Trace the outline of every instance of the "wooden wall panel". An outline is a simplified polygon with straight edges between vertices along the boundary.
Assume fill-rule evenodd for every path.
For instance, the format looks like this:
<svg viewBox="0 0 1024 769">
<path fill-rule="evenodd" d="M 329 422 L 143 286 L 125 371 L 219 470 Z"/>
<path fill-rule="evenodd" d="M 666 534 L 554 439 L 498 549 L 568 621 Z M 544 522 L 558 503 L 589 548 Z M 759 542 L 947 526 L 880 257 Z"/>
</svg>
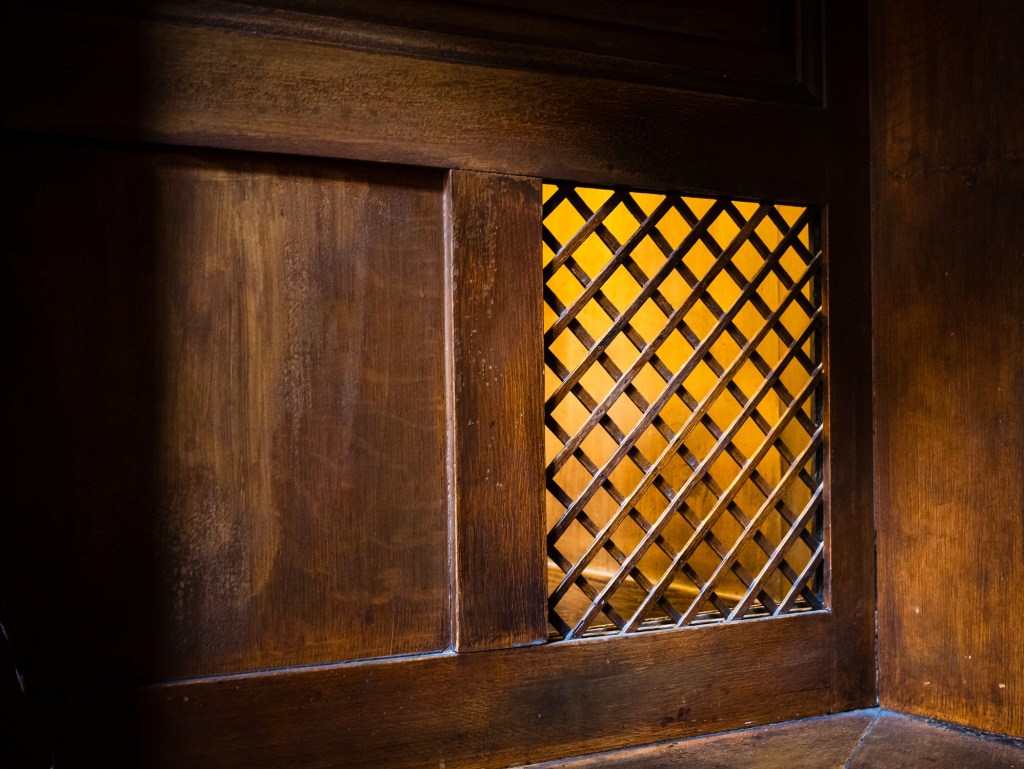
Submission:
<svg viewBox="0 0 1024 769">
<path fill-rule="evenodd" d="M 17 377 L 4 415 L 11 429 L 14 524 L 6 529 L 0 578 L 19 655 L 61 766 L 506 766 L 827 712 L 870 697 L 870 593 L 864 463 L 867 312 L 862 273 L 863 174 L 848 172 L 862 162 L 858 57 L 830 69 L 829 107 L 784 102 L 767 86 L 739 98 L 597 77 L 473 64 L 438 51 L 358 45 L 312 17 L 267 10 L 249 25 L 232 2 L 190 18 L 177 3 L 155 5 L 152 18 L 120 2 L 93 13 L 24 3 L 5 7 L 0 58 L 7 72 L 0 130 L 10 149 L 7 337 Z M 525 297 L 530 277 L 497 258 L 525 238 L 530 181 L 512 175 L 833 206 L 828 219 L 843 267 L 828 274 L 834 286 L 855 275 L 850 296 L 830 305 L 839 334 L 829 341 L 857 378 L 833 390 L 831 453 L 842 498 L 829 501 L 852 543 L 840 546 L 843 588 L 829 611 L 689 630 L 500 649 L 539 638 L 530 602 L 537 591 L 528 567 L 496 584 L 485 553 L 507 523 L 487 517 L 496 499 L 488 469 L 524 491 L 531 448 L 505 466 L 516 447 L 508 435 L 490 457 L 490 435 L 469 431 L 469 418 L 526 412 L 529 398 L 506 403 L 499 381 L 458 381 L 458 355 L 445 359 L 443 341 L 480 334 L 464 352 L 462 372 L 470 372 L 517 329 L 487 315 L 487 289 L 458 306 L 445 285 L 445 226 L 468 278 L 508 277 Z M 458 445 L 477 514 L 451 529 L 446 481 Z M 829 19 L 842 56 L 855 52 L 863 8 L 854 5 Z M 515 239 L 477 231 L 501 205 L 492 184 L 513 198 Z M 452 622 L 450 575 L 485 589 L 479 606 L 463 600 L 466 625 Z M 443 209 L 447 171 L 469 183 L 469 207 Z M 526 536 L 499 541 L 502 564 L 532 553 Z M 99 142 L 141 142 L 149 149 L 115 149 Z M 319 663 L 407 653 L 414 658 Z M 264 674 L 250 669 L 292 665 L 314 666 Z M 417 165 L 419 169 L 358 165 L 354 161 Z M 156 146 L 208 148 L 159 155 Z M 453 639 L 453 623 L 475 634 Z M 134 686 L 191 676 L 213 678 Z M 474 653 L 433 653 L 453 645 Z M 255 153 L 306 155 L 302 161 Z"/>
<path fill-rule="evenodd" d="M 826 114 L 819 108 L 691 93 L 674 89 L 591 78 L 524 72 L 353 50 L 327 41 L 304 42 L 301 31 L 284 37 L 249 35 L 241 24 L 229 29 L 18 8 L 8 13 L 0 63 L 20 76 L 4 83 L 6 111 L 0 116 L 1 129 L 346 158 L 666 189 L 810 203 L 825 201 Z"/>
<path fill-rule="evenodd" d="M 14 529 L 3 571 L 8 626 L 26 656 L 30 683 L 64 688 L 166 679 L 444 649 L 449 635 L 445 471 L 443 175 L 433 172 L 213 156 L 11 144 L 5 152 L 10 220 L 5 242 L 6 342 L 18 378 L 5 414 L 16 454 L 7 506 Z"/>
<path fill-rule="evenodd" d="M 455 171 L 449 174 L 446 192 L 446 218 L 449 229 L 448 298 L 450 313 L 450 498 L 453 536 L 454 646 L 459 652 L 540 642 L 547 637 L 544 506 L 543 345 L 541 230 L 541 187 L 538 179 Z"/>
<path fill-rule="evenodd" d="M 206 769 L 228 769 L 233 767 L 403 769 L 444 766 L 448 769 L 491 769 L 824 713 L 830 707 L 830 619 L 822 612 L 763 621 L 529 647 L 347 665 L 267 675 L 236 676 L 133 691 L 88 694 L 54 702 L 47 713 L 59 766 L 150 767 L 202 766 Z"/>
<path fill-rule="evenodd" d="M 564 0 L 555 7 L 543 0 L 488 0 L 471 3 L 433 0 L 254 0 L 242 5 L 178 0 L 160 7 L 166 17 L 218 26 L 261 30 L 261 35 L 310 36 L 368 50 L 388 50 L 427 58 L 547 72 L 558 72 L 791 102 L 820 104 L 822 67 L 821 35 L 821 0 L 690 0 L 686 3 L 633 5 L 627 9 L 615 0 Z"/>
<path fill-rule="evenodd" d="M 1024 325 L 1024 46 L 1024 11 L 1018 3 L 1005 1 L 972 6 L 904 0 L 875 3 L 873 30 L 873 152 L 877 519 L 879 564 L 879 656 L 882 705 L 993 731 L 1024 735 Z"/>
</svg>

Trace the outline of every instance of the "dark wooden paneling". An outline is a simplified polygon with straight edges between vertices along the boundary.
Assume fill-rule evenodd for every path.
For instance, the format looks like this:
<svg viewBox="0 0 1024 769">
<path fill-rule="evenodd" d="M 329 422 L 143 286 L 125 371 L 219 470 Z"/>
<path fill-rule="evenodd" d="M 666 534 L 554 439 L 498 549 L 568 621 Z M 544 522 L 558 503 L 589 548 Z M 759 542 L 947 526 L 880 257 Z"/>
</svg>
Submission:
<svg viewBox="0 0 1024 769">
<path fill-rule="evenodd" d="M 1024 8 L 1016 2 L 995 2 L 972 7 L 966 20 L 962 4 L 904 1 L 875 4 L 873 60 L 874 248 L 877 512 L 879 567 L 879 649 L 883 705 L 999 732 L 1024 735 L 1024 415 L 1024 101 Z"/>
<path fill-rule="evenodd" d="M 868 20 L 865 7 L 856 3 L 839 3 L 829 6 L 828 44 L 831 62 L 828 73 L 829 105 L 829 202 L 825 214 L 824 238 L 827 248 L 824 301 L 826 325 L 825 365 L 826 375 L 826 495 L 827 509 L 826 546 L 830 556 L 827 583 L 836 626 L 834 711 L 877 704 L 875 649 L 875 571 L 872 511 L 872 437 L 871 300 L 869 146 L 866 37 Z"/>
<path fill-rule="evenodd" d="M 822 202 L 825 194 L 825 115 L 820 109 L 710 96 L 589 78 L 536 74 L 362 52 L 290 39 L 269 39 L 237 31 L 22 9 L 9 12 L 2 49 L 4 66 L 20 75 L 4 83 L 5 110 L 0 128 L 317 155 L 650 187 L 788 201 Z"/>
<path fill-rule="evenodd" d="M 920 769 L 924 767 L 957 767 L 961 769 L 1013 769 L 1024 766 L 1024 744 L 1017 741 L 1003 740 L 947 727 L 894 713 L 883 712 L 861 747 L 848 765 L 850 769 Z"/>
<path fill-rule="evenodd" d="M 765 622 L 755 621 L 691 630 L 461 654 L 357 664 L 277 674 L 232 677 L 126 692 L 76 697 L 56 706 L 49 716 L 59 765 L 251 767 L 390 767 L 495 768 L 823 713 L 830 706 L 830 621 L 826 614 L 804 614 Z"/>
<path fill-rule="evenodd" d="M 663 743 L 634 749 L 536 765 L 533 769 L 835 769 L 845 766 L 878 715 L 877 711 L 857 711 L 817 718 L 736 731 L 724 734 Z"/>
<path fill-rule="evenodd" d="M 546 585 L 544 512 L 543 359 L 542 333 L 541 185 L 536 179 L 456 171 L 449 174 L 446 196 L 446 218 L 449 228 L 448 300 L 451 314 L 449 428 L 452 432 L 450 500 L 453 531 L 454 643 L 460 651 L 520 645 L 546 639 Z"/>
<path fill-rule="evenodd" d="M 827 712 L 872 696 L 864 670 L 871 584 L 836 589 L 835 580 L 864 576 L 864 418 L 866 303 L 860 304 L 858 174 L 857 112 L 761 102 L 588 77 L 533 73 L 397 55 L 402 46 L 354 51 L 348 39 L 281 11 L 247 25 L 229 12 L 206 27 L 163 5 L 151 21 L 22 8 L 6 12 L 0 54 L 7 72 L 0 130 L 308 155 L 319 162 L 174 154 L 151 164 L 143 153 L 42 147 L 24 156 L 7 188 L 26 199 L 9 209 L 17 231 L 9 320 L 15 363 L 27 372 L 9 402 L 18 519 L 3 576 L 5 597 L 14 596 L 16 641 L 37 682 L 52 684 L 51 724 L 61 765 L 250 766 L 505 766 Z M 850 349 L 856 379 L 831 389 L 832 529 L 856 537 L 840 549 L 832 586 L 833 612 L 675 632 L 217 678 L 148 688 L 110 690 L 142 681 L 441 648 L 450 642 L 449 545 L 479 560 L 464 576 L 483 584 L 480 607 L 465 602 L 466 649 L 527 641 L 532 618 L 480 570 L 482 549 L 505 524 L 480 515 L 487 535 L 445 528 L 445 399 L 457 417 L 456 356 L 444 361 L 443 173 L 334 164 L 331 157 L 831 205 L 832 285 L 855 287 L 832 311 L 831 351 Z M 493 504 L 488 462 L 467 420 L 447 432 L 462 450 L 472 493 Z M 855 60 L 830 83 L 832 104 L 857 98 Z M 497 340 L 516 330 L 479 317 L 483 301 L 464 320 Z M 480 380 L 462 383 L 470 399 L 499 392 Z M 530 601 L 536 591 L 525 568 L 512 577 Z M 510 404 L 466 403 L 486 415 L 501 414 Z M 496 553 L 507 560 L 527 551 L 525 538 Z M 507 190 L 524 200 L 529 182 L 506 179 Z M 252 577 L 269 568 L 273 578 L 254 591 Z M 514 630 L 488 636 L 494 616 Z"/>
<path fill-rule="evenodd" d="M 261 34 L 333 40 L 349 47 L 398 52 L 428 58 L 658 84 L 779 101 L 818 103 L 821 96 L 821 3 L 784 0 L 707 0 L 622 6 L 620 2 L 568 1 L 555 5 L 538 0 L 464 3 L 447 0 L 392 0 L 386 4 L 371 0 L 257 0 L 244 6 L 228 3 L 178 1 L 160 6 L 164 17 L 221 26 L 260 30 Z"/>
<path fill-rule="evenodd" d="M 6 342 L 19 377 L 7 409 L 8 436 L 19 449 L 8 486 L 13 551 L 3 567 L 9 627 L 29 660 L 30 683 L 65 688 L 201 675 L 445 649 L 449 640 L 445 459 L 443 174 L 374 167 L 326 165 L 52 146 L 9 145 L 6 154 L 9 223 L 5 234 Z"/>
</svg>

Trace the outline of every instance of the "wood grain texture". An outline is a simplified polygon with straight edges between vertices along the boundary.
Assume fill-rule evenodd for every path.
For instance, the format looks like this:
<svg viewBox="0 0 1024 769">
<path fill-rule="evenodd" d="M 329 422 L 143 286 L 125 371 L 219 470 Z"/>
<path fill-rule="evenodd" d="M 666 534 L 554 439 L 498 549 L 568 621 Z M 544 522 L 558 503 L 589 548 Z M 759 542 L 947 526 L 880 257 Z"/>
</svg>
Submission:
<svg viewBox="0 0 1024 769">
<path fill-rule="evenodd" d="M 1024 743 L 991 735 L 981 735 L 945 725 L 876 709 L 851 712 L 727 733 L 532 765 L 536 769 L 760 769 L 920 769 L 924 767 L 961 767 L 965 769 L 1009 769 L 1024 767 Z"/>
<path fill-rule="evenodd" d="M 492 504 L 486 436 L 458 420 L 454 355 L 446 359 L 442 168 L 818 204 L 852 202 L 853 214 L 830 220 L 838 254 L 856 268 L 858 204 L 857 148 L 827 109 L 708 95 L 588 77 L 522 72 L 348 48 L 328 35 L 310 43 L 264 27 L 217 27 L 23 6 L 2 11 L 3 136 L 72 136 L 77 145 L 11 143 L 8 337 L 17 373 L 7 412 L 15 525 L 3 543 L 3 610 L 13 607 L 15 645 L 30 664 L 37 705 L 47 701 L 59 765 L 253 767 L 397 766 L 499 767 L 821 713 L 862 697 L 866 582 L 834 596 L 833 612 L 613 639 L 333 665 L 340 659 L 438 651 L 451 643 L 449 546 L 478 558 L 504 524 L 484 517 L 485 530 L 447 529 L 446 434 L 462 444 L 472 492 Z M 830 417 L 840 461 L 832 524 L 863 532 L 864 401 L 853 399 L 854 415 Z M 478 632 L 461 649 L 524 642 L 531 612 L 491 582 L 482 559 L 465 574 L 484 583 L 482 608 L 463 603 Z M 853 366 L 862 364 L 867 305 L 837 305 L 835 351 L 851 343 Z M 462 384 L 482 415 L 515 413 L 486 379 Z M 487 319 L 483 302 L 462 305 L 468 325 L 506 345 L 513 330 Z M 288 665 L 321 667 L 138 687 L 147 682 Z M 502 208 L 476 175 L 459 173 L 477 206 Z M 161 144 L 249 150 L 251 158 L 208 152 L 154 153 Z M 836 574 L 852 580 L 865 573 L 852 545 Z M 504 177 L 505 192 L 521 202 L 532 182 Z M 97 140 L 146 143 L 149 150 L 100 149 Z M 299 153 L 318 160 L 256 159 L 255 152 Z M 530 602 L 537 591 L 525 571 L 513 576 Z M 468 262 L 483 279 L 510 267 Z M 490 633 L 493 616 L 510 620 L 516 633 Z M 357 165 L 358 160 L 422 166 L 419 170 Z M 525 548 L 525 539 L 500 543 L 503 558 Z M 830 391 L 862 396 L 863 367 L 851 389 Z M 840 85 L 831 104 L 857 96 Z"/>
<path fill-rule="evenodd" d="M 29 663 L 26 671 L 33 686 L 74 689 L 444 649 L 449 639 L 447 525 L 444 479 L 443 175 L 432 172 L 197 155 L 21 144 L 6 147 L 11 219 L 5 242 L 5 344 L 20 375 L 5 413 L 9 436 L 19 450 L 9 471 L 9 555 L 3 562 L 5 619 Z"/>
<path fill-rule="evenodd" d="M 703 737 L 699 737 L 578 758 L 533 765 L 533 769 L 824 769 L 841 769 L 856 751 L 861 739 L 877 718 L 876 711 L 856 711 Z"/>
<path fill-rule="evenodd" d="M 453 641 L 458 651 L 515 646 L 545 640 L 547 633 L 544 507 L 543 342 L 541 231 L 541 193 L 540 180 L 453 170 L 447 178 L 445 219 L 448 227 L 448 260 L 449 346 L 450 513 L 453 530 Z"/>
<path fill-rule="evenodd" d="M 1024 114 L 1024 11 L 1018 3 L 996 2 L 974 9 L 965 24 L 960 4 L 902 1 L 875 4 L 873 25 L 874 289 L 876 392 L 876 459 L 879 572 L 879 649 L 881 699 L 885 706 L 997 732 L 1024 734 L 1024 325 Z"/>
<path fill-rule="evenodd" d="M 854 3 L 841 3 L 831 6 L 826 42 L 829 52 L 829 203 L 823 220 L 826 251 L 824 307 L 826 320 L 825 368 L 826 374 L 825 441 L 826 449 L 826 547 L 829 554 L 827 589 L 836 624 L 834 665 L 835 683 L 833 710 L 839 711 L 877 704 L 875 652 L 875 571 L 872 511 L 872 405 L 870 217 L 867 52 L 864 42 L 867 32 L 866 6 Z"/>
<path fill-rule="evenodd" d="M 784 0 L 692 0 L 683 5 L 636 6 L 625 13 L 617 2 L 561 2 L 556 10 L 540 0 L 464 3 L 447 0 L 392 0 L 386 4 L 368 0 L 266 0 L 244 3 L 177 0 L 155 4 L 161 17 L 189 23 L 257 31 L 264 35 L 330 42 L 358 49 L 396 52 L 417 57 L 537 71 L 566 73 L 631 82 L 648 83 L 770 100 L 819 104 L 821 95 L 821 3 Z"/>
<path fill-rule="evenodd" d="M 526 175 L 591 183 L 612 183 L 788 201 L 823 202 L 825 195 L 825 115 L 821 109 L 696 94 L 665 88 L 422 60 L 225 30 L 61 12 L 45 12 L 21 7 L 8 11 L 1 50 L 6 70 L 21 73 L 4 84 L 5 111 L 0 126 L 8 129 L 347 158 Z"/>
<path fill-rule="evenodd" d="M 829 625 L 827 614 L 806 614 L 769 621 L 501 650 L 356 664 L 275 674 L 228 677 L 125 692 L 75 696 L 53 704 L 48 716 L 59 764 L 147 767 L 328 767 L 424 767 L 490 769 L 823 713 L 830 706 Z"/>
<path fill-rule="evenodd" d="M 1024 743 L 971 733 L 944 725 L 927 722 L 895 713 L 883 712 L 860 749 L 849 763 L 848 769 L 919 769 L 923 767 L 957 767 L 961 769 L 1019 769 L 1024 766 Z"/>
</svg>

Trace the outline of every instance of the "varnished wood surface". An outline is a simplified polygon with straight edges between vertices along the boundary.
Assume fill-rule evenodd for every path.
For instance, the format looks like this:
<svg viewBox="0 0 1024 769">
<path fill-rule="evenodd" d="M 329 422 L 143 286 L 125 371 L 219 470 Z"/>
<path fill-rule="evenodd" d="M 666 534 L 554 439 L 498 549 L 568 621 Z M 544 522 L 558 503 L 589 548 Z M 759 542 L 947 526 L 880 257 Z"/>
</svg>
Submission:
<svg viewBox="0 0 1024 769">
<path fill-rule="evenodd" d="M 449 641 L 443 318 L 443 174 L 355 165 L 312 165 L 284 159 L 260 161 L 215 154 L 166 154 L 50 144 L 9 144 L 4 153 L 9 188 L 5 242 L 5 345 L 17 374 L 5 412 L 6 434 L 18 449 L 8 468 L 3 570 L 4 620 L 23 654 L 30 686 L 75 689 L 445 649 Z"/>
<path fill-rule="evenodd" d="M 544 508 L 543 361 L 542 333 L 541 192 L 539 179 L 455 171 L 449 174 L 446 191 L 449 260 L 447 298 L 451 311 L 449 429 L 452 433 L 450 499 L 453 533 L 454 645 L 460 651 L 507 647 L 545 640 L 547 634 Z"/>
<path fill-rule="evenodd" d="M 8 11 L 0 53 L 6 70 L 20 74 L 4 82 L 4 110 L 0 126 L 7 129 L 415 164 L 601 183 L 612 183 L 788 201 L 822 202 L 825 194 L 825 118 L 822 109 L 696 94 L 666 88 L 424 60 L 198 26 L 18 8 Z"/>
<path fill-rule="evenodd" d="M 505 766 L 819 713 L 872 693 L 862 666 L 870 584 L 860 583 L 827 613 L 673 633 L 234 676 L 133 689 L 118 686 L 182 676 L 417 650 L 409 637 L 429 625 L 421 651 L 449 643 L 444 481 L 444 424 L 417 440 L 410 432 L 443 417 L 442 297 L 440 188 L 446 168 L 824 204 L 860 183 L 844 174 L 859 152 L 825 109 L 698 94 L 589 77 L 529 73 L 353 49 L 323 36 L 312 43 L 261 29 L 35 10 L 5 11 L 0 54 L 8 72 L 0 130 L 13 134 L 249 150 L 251 160 L 198 161 L 183 185 L 167 183 L 162 166 L 141 166 L 120 185 L 101 181 L 108 167 L 84 141 L 53 160 L 36 151 L 14 176 L 9 191 L 35 190 L 31 210 L 13 209 L 26 269 L 35 294 L 11 281 L 13 316 L 15 359 L 30 362 L 11 402 L 19 461 L 17 558 L 44 590 L 21 598 L 33 653 L 53 661 L 50 723 L 60 765 L 147 766 Z M 229 491 L 250 488 L 258 501 L 265 468 L 247 464 L 280 397 L 287 420 L 272 431 L 271 499 L 283 515 L 257 519 L 219 502 L 185 460 L 209 455 L 230 472 Z M 334 184 L 369 202 L 351 286 L 333 247 L 347 210 Z M 862 449 L 842 449 L 841 513 L 852 531 L 863 528 Z M 210 565 L 183 582 L 202 587 L 185 623 L 174 612 L 174 581 L 184 557 Z M 278 272 L 241 270 L 238 233 L 282 255 Z M 282 541 L 272 568 L 282 579 L 247 603 L 236 587 Z M 247 362 L 277 357 L 280 389 L 243 377 Z M 864 427 L 862 391 L 853 387 L 858 413 L 838 421 L 838 440 L 858 441 Z M 840 327 L 862 335 L 868 306 L 849 302 Z M 333 164 L 332 157 L 422 166 L 416 171 Z M 383 356 L 379 367 L 347 368 L 356 349 Z M 299 228 L 276 222 L 277 183 Z M 856 210 L 836 241 L 856 250 Z M 364 565 L 364 580 L 350 590 L 343 561 Z M 367 421 L 356 420 L 346 400 L 358 387 Z M 307 160 L 255 159 L 257 151 L 307 155 Z M 246 336 L 266 313 L 274 335 Z M 208 383 L 226 377 L 231 386 L 210 400 Z M 276 540 L 257 526 L 295 526 Z M 853 340 L 853 367 L 863 362 L 863 336 Z M 392 359 L 377 332 L 398 335 Z M 157 530 L 150 512 L 181 524 Z M 850 96 L 841 84 L 829 94 L 836 105 Z M 62 271 L 75 254 L 86 264 Z M 841 562 L 855 564 L 856 543 Z M 835 698 L 834 681 L 850 694 Z"/>
<path fill-rule="evenodd" d="M 830 561 L 826 579 L 836 624 L 834 666 L 835 674 L 834 711 L 876 705 L 876 661 L 874 529 L 872 519 L 872 356 L 869 159 L 866 7 L 855 2 L 830 5 L 826 44 L 830 52 L 828 83 L 831 100 L 828 112 L 829 140 L 829 203 L 824 218 L 823 237 L 826 247 L 824 308 L 826 321 L 825 368 L 826 372 L 825 441 L 827 455 L 825 487 L 827 511 L 825 538 Z"/>
<path fill-rule="evenodd" d="M 882 705 L 990 730 L 1024 736 L 1024 425 L 1024 133 L 1019 129 L 1024 121 L 1024 9 L 1014 2 L 994 2 L 973 8 L 966 19 L 962 4 L 904 1 L 875 4 L 873 38 L 874 259 L 876 400 L 876 460 L 879 575 L 879 656 Z"/>
<path fill-rule="evenodd" d="M 386 4 L 369 0 L 259 0 L 243 3 L 179 0 L 149 4 L 148 13 L 188 23 L 256 31 L 263 35 L 324 41 L 365 50 L 385 50 L 414 56 L 528 70 L 566 73 L 799 103 L 821 103 L 821 2 L 794 3 L 788 0 L 693 0 L 681 5 L 632 6 L 627 13 L 617 2 L 562 2 L 555 8 L 538 0 L 462 3 L 445 0 L 392 0 Z"/>
<path fill-rule="evenodd" d="M 489 769 L 824 713 L 830 705 L 829 622 L 825 614 L 807 614 L 702 629 L 369 663 L 190 682 L 155 688 L 74 696 L 55 703 L 48 716 L 58 764 L 148 767 L 343 767 L 423 767 Z"/>
<path fill-rule="evenodd" d="M 971 732 L 894 713 L 872 709 L 834 715 L 578 758 L 531 765 L 534 769 L 921 769 L 925 767 L 971 769 L 1011 769 L 1024 767 L 1024 743 Z"/>
</svg>

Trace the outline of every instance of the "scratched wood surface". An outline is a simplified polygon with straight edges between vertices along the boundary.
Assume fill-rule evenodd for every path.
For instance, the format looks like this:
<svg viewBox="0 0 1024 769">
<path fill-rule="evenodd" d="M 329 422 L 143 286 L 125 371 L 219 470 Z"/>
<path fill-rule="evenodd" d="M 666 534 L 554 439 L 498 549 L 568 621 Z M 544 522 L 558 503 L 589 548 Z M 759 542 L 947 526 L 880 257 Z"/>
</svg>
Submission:
<svg viewBox="0 0 1024 769">
<path fill-rule="evenodd" d="M 828 118 L 831 153 L 829 159 L 829 205 L 825 216 L 824 235 L 827 250 L 824 299 L 827 341 L 824 352 L 826 372 L 826 503 L 828 511 L 825 536 L 831 563 L 827 579 L 836 624 L 834 664 L 834 709 L 838 711 L 877 704 L 876 678 L 875 567 L 874 554 L 872 436 L 872 351 L 869 147 L 866 8 L 854 3 L 840 3 L 830 8 L 831 22 L 827 27 L 826 46 L 830 53 L 829 88 L 832 95 Z"/>
<path fill-rule="evenodd" d="M 990 730 L 1024 736 L 1024 419 L 1024 131 L 1019 130 L 1024 118 L 1024 8 L 1015 2 L 994 2 L 977 8 L 965 24 L 960 4 L 904 1 L 876 4 L 874 31 L 874 264 L 876 387 L 876 455 L 879 587 L 879 656 L 882 705 Z"/>
<path fill-rule="evenodd" d="M 47 714 L 58 762 L 77 765 L 227 768 L 241 766 L 312 769 L 346 767 L 399 769 L 443 765 L 449 769 L 492 769 L 825 713 L 830 706 L 829 617 L 817 613 L 688 630 L 366 663 L 196 681 L 146 689 L 74 695 L 57 700 Z"/>
<path fill-rule="evenodd" d="M 8 146 L 5 156 L 13 197 L 4 258 L 9 272 L 6 337 L 19 375 L 7 423 L 20 450 L 9 487 L 14 550 L 4 564 L 9 627 L 33 662 L 26 671 L 34 685 L 57 681 L 66 689 L 439 650 L 448 645 L 447 514 L 444 489 L 443 174 L 353 165 L 309 165 L 301 162 L 28 144 Z"/>
<path fill-rule="evenodd" d="M 783 0 L 691 0 L 685 4 L 634 5 L 627 14 L 618 3 L 587 0 L 562 0 L 555 14 L 544 0 L 487 1 L 468 4 L 442 0 L 326 0 L 251 0 L 243 4 L 189 0 L 164 1 L 158 6 L 162 16 L 195 24 L 240 28 L 271 36 L 315 39 L 356 48 L 386 50 L 436 59 L 548 72 L 562 72 L 622 81 L 647 83 L 790 102 L 820 104 L 822 69 L 820 30 L 822 11 L 821 1 L 794 3 Z"/>
<path fill-rule="evenodd" d="M 891 712 L 883 712 L 848 765 L 848 769 L 919 769 L 923 767 L 957 767 L 961 769 L 1018 769 L 1024 766 L 1024 742 L 1002 738 L 998 736 L 972 733 L 943 724 L 933 723 Z"/>
<path fill-rule="evenodd" d="M 448 177 L 446 199 L 449 240 L 448 292 L 451 316 L 449 428 L 452 432 L 450 501 L 453 530 L 454 645 L 460 651 L 507 647 L 541 641 L 547 638 L 543 460 L 542 279 L 540 246 L 541 198 L 540 180 L 453 170 Z"/>
<path fill-rule="evenodd" d="M 552 75 L 404 57 L 274 36 L 261 37 L 236 30 L 16 7 L 4 25 L 12 33 L 0 49 L 0 63 L 21 75 L 5 83 L 5 107 L 0 126 L 15 130 L 359 159 L 552 178 L 813 202 L 825 200 L 825 112 L 811 107 L 723 97 L 582 77 Z"/>
</svg>

